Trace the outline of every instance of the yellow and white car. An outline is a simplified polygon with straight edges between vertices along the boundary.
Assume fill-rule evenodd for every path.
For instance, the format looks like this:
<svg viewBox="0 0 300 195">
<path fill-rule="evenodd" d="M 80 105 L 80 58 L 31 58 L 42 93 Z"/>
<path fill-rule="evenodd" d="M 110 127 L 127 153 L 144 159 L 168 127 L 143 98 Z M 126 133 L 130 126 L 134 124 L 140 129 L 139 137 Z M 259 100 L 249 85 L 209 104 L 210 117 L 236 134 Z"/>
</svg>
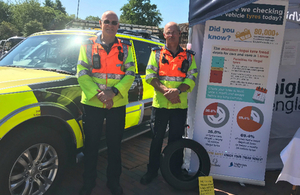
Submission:
<svg viewBox="0 0 300 195">
<path fill-rule="evenodd" d="M 61 30 L 36 33 L 30 36 L 0 59 L 0 190 L 0 195 L 17 194 L 35 195 L 51 194 L 51 190 L 57 183 L 67 163 L 75 162 L 76 156 L 84 146 L 84 134 L 81 124 L 82 108 L 80 102 L 81 89 L 78 84 L 76 75 L 76 67 L 80 46 L 83 41 L 102 32 L 91 30 Z M 137 70 L 136 78 L 129 92 L 129 103 L 126 109 L 126 125 L 124 135 L 124 141 L 149 130 L 153 92 L 153 88 L 145 82 L 145 71 L 152 47 L 164 45 L 162 41 L 143 38 L 137 35 L 125 34 L 116 34 L 119 38 L 131 41 Z M 102 149 L 105 148 L 105 142 L 102 137 Z"/>
</svg>

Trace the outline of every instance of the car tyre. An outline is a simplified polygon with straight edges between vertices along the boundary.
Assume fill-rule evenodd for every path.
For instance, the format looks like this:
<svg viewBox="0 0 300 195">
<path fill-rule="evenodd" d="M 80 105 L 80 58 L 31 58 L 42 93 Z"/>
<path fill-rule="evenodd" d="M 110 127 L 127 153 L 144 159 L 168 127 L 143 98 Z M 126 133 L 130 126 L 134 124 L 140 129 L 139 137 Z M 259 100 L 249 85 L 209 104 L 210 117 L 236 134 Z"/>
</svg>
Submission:
<svg viewBox="0 0 300 195">
<path fill-rule="evenodd" d="M 0 157 L 1 155 L 0 164 L 0 194 L 25 194 L 32 195 L 37 194 L 42 195 L 43 194 L 49 195 L 53 194 L 54 187 L 59 181 L 63 173 L 63 167 L 66 165 L 67 155 L 66 147 L 60 135 L 56 131 L 44 126 L 36 125 L 29 125 L 31 126 L 22 127 L 22 130 L 16 133 L 4 142 L 4 144 L 0 148 Z"/>
<path fill-rule="evenodd" d="M 182 190 L 191 190 L 197 187 L 198 185 L 198 177 L 203 176 L 208 176 L 210 171 L 210 167 L 211 167 L 209 155 L 203 146 L 197 142 L 193 140 L 187 139 L 182 139 L 171 143 L 166 146 L 163 151 L 160 158 L 160 169 L 163 177 L 167 182 L 168 184 L 177 189 Z M 178 177 L 173 174 L 169 166 L 171 161 L 172 155 L 177 151 L 184 148 L 188 148 L 195 152 L 198 158 L 199 162 L 199 167 L 197 172 L 192 176 Z"/>
</svg>

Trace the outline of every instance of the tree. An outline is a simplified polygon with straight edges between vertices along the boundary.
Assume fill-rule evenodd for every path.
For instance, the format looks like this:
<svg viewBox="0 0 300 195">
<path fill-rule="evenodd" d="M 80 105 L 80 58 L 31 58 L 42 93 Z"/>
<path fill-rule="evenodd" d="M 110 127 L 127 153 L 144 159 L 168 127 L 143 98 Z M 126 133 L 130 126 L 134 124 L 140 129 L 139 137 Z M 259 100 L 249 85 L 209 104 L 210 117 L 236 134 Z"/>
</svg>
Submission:
<svg viewBox="0 0 300 195">
<path fill-rule="evenodd" d="M 60 0 L 56 0 L 56 8 L 55 9 L 60 11 L 64 14 L 66 14 L 65 7 L 63 7 L 61 1 Z"/>
<path fill-rule="evenodd" d="M 97 17 L 93 16 L 89 16 L 84 19 L 86 20 L 95 21 L 99 21 L 100 19 L 100 17 L 96 16 Z"/>
<path fill-rule="evenodd" d="M 44 29 L 48 30 L 51 29 L 52 24 L 56 17 L 56 12 L 53 8 L 46 6 L 44 7 L 39 8 L 42 9 L 39 11 L 43 14 L 42 17 L 38 18 L 39 19 L 34 19 L 34 18 L 31 20 L 36 20 L 41 23 L 42 23 Z M 31 21 L 27 21 L 27 23 L 29 22 Z"/>
<path fill-rule="evenodd" d="M 59 0 L 56 0 L 56 3 L 54 3 L 50 0 L 45 0 L 44 5 L 46 6 L 41 6 L 38 0 L 23 0 L 23 3 L 18 3 L 12 6 L 12 23 L 15 24 L 19 31 L 20 32 L 25 32 L 24 25 L 30 22 L 35 20 L 42 24 L 43 29 L 50 30 L 65 29 L 65 24 L 72 20 L 75 17 L 69 15 L 65 13 L 65 9 Z M 31 22 L 30 25 L 34 25 Z"/>
<path fill-rule="evenodd" d="M 19 35 L 19 32 L 17 28 L 12 24 L 8 22 L 4 21 L 1 23 L 0 24 L 0 40 L 9 38 L 10 37 L 14 36 Z"/>
<path fill-rule="evenodd" d="M 48 20 L 43 22 L 44 26 L 47 30 L 55 30 L 64 29 L 66 24 L 70 21 L 75 18 L 75 15 L 68 15 L 65 10 L 65 9 L 62 5 L 60 0 L 56 0 L 56 3 L 54 3 L 53 4 L 51 0 L 45 0 L 48 1 L 48 2 L 48 4 L 53 5 L 49 11 L 45 10 L 46 13 L 51 13 L 49 12 L 53 13 L 53 17 L 48 17 L 44 19 L 48 19 Z M 50 8 L 45 6 L 44 8 Z M 52 20 L 49 20 L 50 18 Z M 50 4 L 49 2 L 51 2 Z M 52 12 L 51 11 L 52 9 Z"/>
<path fill-rule="evenodd" d="M 0 0 L 0 24 L 2 21 L 6 21 L 8 22 L 10 18 L 11 12 L 10 10 L 11 6 L 4 2 Z"/>
<path fill-rule="evenodd" d="M 38 20 L 34 20 L 32 21 L 31 21 L 25 24 L 24 27 L 23 35 L 26 36 L 28 36 L 36 32 L 44 31 L 45 29 L 44 30 L 43 25 L 42 23 L 37 21 Z"/>
<path fill-rule="evenodd" d="M 15 4 L 12 8 L 12 23 L 15 24 L 19 31 L 22 32 L 25 24 L 36 19 L 38 21 L 43 23 L 44 15 L 44 11 L 37 0 L 26 0 L 22 2 L 24 3 Z M 47 14 L 47 17 L 49 17 L 49 14 Z M 50 9 L 52 8 L 48 7 L 46 7 Z"/>
<path fill-rule="evenodd" d="M 51 1 L 53 0 L 45 0 L 44 5 L 45 7 L 49 7 L 54 8 L 55 6 L 53 2 Z"/>
<path fill-rule="evenodd" d="M 52 0 L 45 0 L 44 5 L 46 7 L 50 7 L 56 10 L 58 10 L 62 12 L 64 14 L 66 14 L 65 7 L 63 7 L 61 2 L 60 0 L 56 0 L 55 4 L 54 2 L 53 4 Z"/>
<path fill-rule="evenodd" d="M 161 14 L 157 8 L 156 4 L 152 4 L 151 5 L 150 0 L 129 0 L 129 2 L 123 6 L 120 10 L 122 11 L 122 13 L 120 17 L 120 22 L 123 23 L 135 24 L 139 25 L 158 26 L 161 22 L 162 21 Z"/>
<path fill-rule="evenodd" d="M 75 19 L 75 15 L 74 14 L 69 16 L 70 15 L 64 14 L 58 10 L 55 10 L 55 13 L 56 15 L 54 19 L 51 23 L 51 25 L 49 29 L 57 30 L 62 29 L 64 29 L 66 24 L 72 20 Z"/>
</svg>

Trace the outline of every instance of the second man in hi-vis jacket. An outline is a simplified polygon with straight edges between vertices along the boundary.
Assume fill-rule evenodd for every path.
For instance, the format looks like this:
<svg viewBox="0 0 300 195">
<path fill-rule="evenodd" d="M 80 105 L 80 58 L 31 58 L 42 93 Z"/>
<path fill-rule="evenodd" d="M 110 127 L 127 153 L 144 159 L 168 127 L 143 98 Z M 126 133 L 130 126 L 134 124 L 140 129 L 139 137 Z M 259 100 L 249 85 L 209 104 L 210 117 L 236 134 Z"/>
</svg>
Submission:
<svg viewBox="0 0 300 195">
<path fill-rule="evenodd" d="M 151 182 L 158 174 L 162 145 L 167 125 L 169 122 L 169 134 L 168 143 L 170 143 L 182 139 L 186 122 L 188 104 L 187 99 L 187 93 L 192 91 L 195 85 L 195 81 L 198 74 L 193 51 L 187 50 L 180 47 L 179 42 L 181 33 L 178 24 L 170 22 L 164 26 L 164 36 L 166 40 L 166 45 L 162 47 L 153 48 L 146 70 L 146 82 L 152 85 L 155 89 L 152 105 L 155 113 L 154 135 L 152 139 L 149 155 L 149 163 L 147 169 L 147 173 L 141 178 L 140 182 L 145 185 Z M 176 175 L 181 174 L 181 168 L 183 161 L 183 151 L 177 151 L 173 158 L 172 156 L 171 171 Z"/>
</svg>

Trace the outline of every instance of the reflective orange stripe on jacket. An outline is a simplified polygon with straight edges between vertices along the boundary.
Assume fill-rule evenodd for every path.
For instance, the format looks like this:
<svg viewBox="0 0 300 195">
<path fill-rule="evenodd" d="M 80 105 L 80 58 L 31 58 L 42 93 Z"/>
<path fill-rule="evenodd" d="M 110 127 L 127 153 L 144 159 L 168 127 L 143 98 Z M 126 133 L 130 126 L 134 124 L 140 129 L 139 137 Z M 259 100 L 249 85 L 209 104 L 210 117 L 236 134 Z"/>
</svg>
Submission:
<svg viewBox="0 0 300 195">
<path fill-rule="evenodd" d="M 186 73 L 183 73 L 181 70 L 182 62 L 187 59 L 187 53 L 185 49 L 181 52 L 174 58 L 173 57 L 171 53 L 166 49 L 164 48 L 159 51 L 157 51 L 159 56 L 159 61 L 158 66 L 159 64 L 159 70 L 158 72 L 160 77 L 168 76 L 169 77 L 179 77 L 184 78 L 186 77 Z M 167 63 L 162 63 L 163 59 L 164 58 L 167 60 L 163 60 Z"/>
<path fill-rule="evenodd" d="M 127 57 L 128 53 L 128 49 L 127 45 L 121 43 L 119 39 L 118 40 L 118 44 L 114 44 L 111 49 L 109 53 L 107 54 L 106 50 L 101 46 L 101 44 L 95 42 L 96 38 L 98 37 L 94 37 L 90 39 L 95 43 L 91 45 L 91 48 L 90 57 L 88 57 L 92 62 L 93 56 L 93 54 L 97 53 L 101 56 L 100 59 L 101 65 L 100 69 L 92 69 L 92 73 L 100 73 L 99 77 L 101 78 L 101 73 L 106 74 L 125 75 L 125 71 L 124 70 L 126 69 L 123 64 L 123 60 Z M 118 56 L 120 52 L 124 53 L 124 57 L 120 60 Z M 120 78 L 114 78 L 117 79 L 122 79 Z"/>
</svg>

